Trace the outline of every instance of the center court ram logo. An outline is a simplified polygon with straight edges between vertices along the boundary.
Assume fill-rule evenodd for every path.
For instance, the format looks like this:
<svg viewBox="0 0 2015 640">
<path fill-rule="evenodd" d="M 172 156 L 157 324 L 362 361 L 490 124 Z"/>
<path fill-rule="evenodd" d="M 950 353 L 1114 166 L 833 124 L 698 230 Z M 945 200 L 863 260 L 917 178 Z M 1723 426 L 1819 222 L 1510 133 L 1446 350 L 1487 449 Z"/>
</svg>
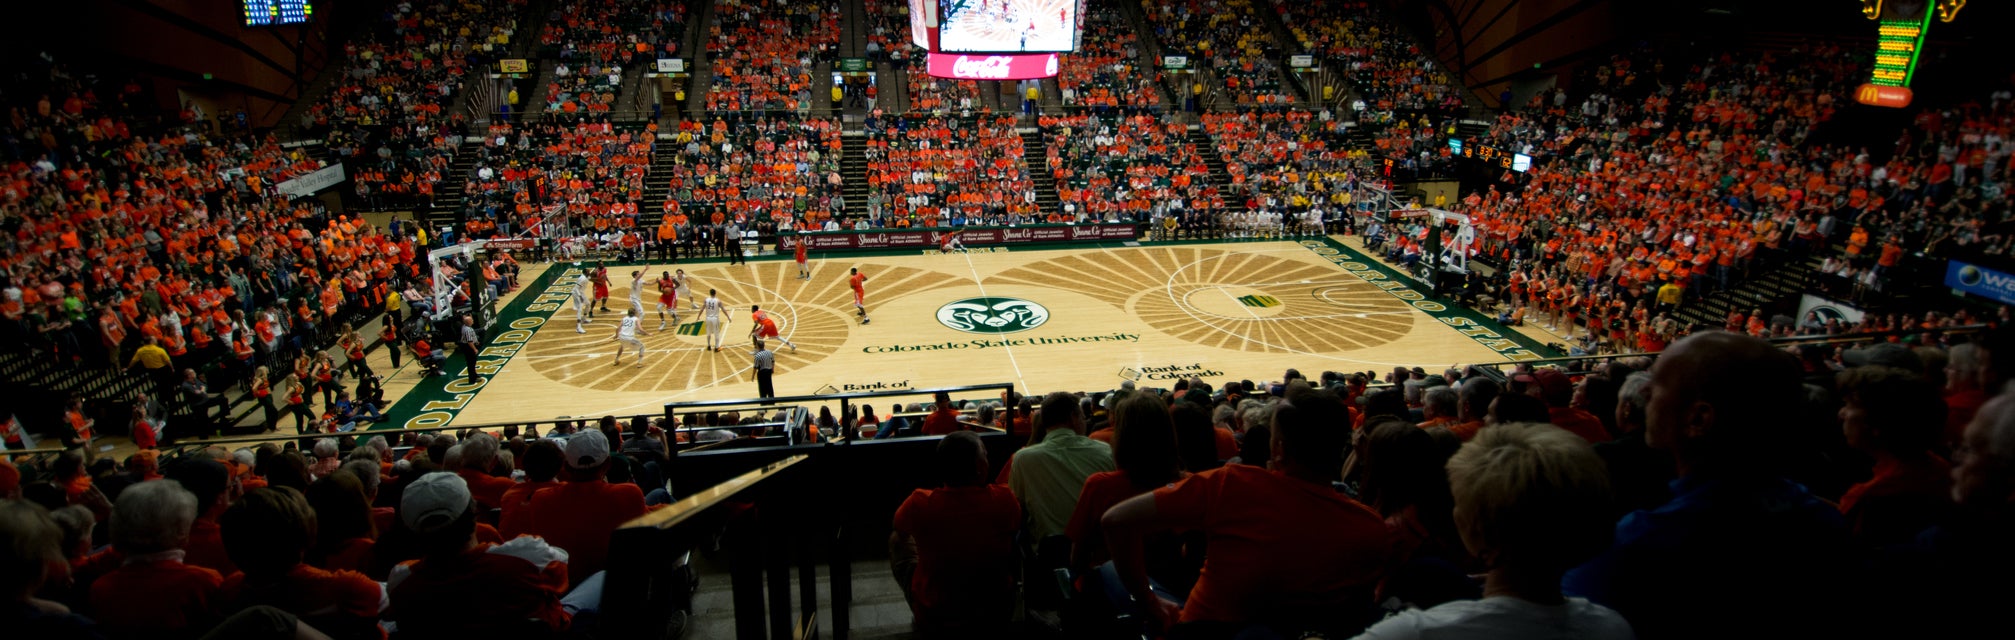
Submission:
<svg viewBox="0 0 2015 640">
<path fill-rule="evenodd" d="M 1049 311 L 1041 305 L 1031 301 L 1014 298 L 981 297 L 964 299 L 947 304 L 937 311 L 937 320 L 946 327 L 969 333 L 992 334 L 1014 333 L 1035 328 L 1045 323 L 1050 317 Z"/>
</svg>

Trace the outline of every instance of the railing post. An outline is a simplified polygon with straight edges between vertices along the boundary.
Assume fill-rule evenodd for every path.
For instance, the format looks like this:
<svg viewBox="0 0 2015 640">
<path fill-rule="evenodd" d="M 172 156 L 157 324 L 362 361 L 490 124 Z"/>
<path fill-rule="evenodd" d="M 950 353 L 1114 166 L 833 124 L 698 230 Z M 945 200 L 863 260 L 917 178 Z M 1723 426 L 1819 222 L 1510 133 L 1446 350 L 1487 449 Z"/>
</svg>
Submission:
<svg viewBox="0 0 2015 640">
<path fill-rule="evenodd" d="M 849 637 L 850 611 L 852 595 L 850 555 L 846 537 L 847 527 L 843 521 L 837 521 L 830 537 L 828 549 L 831 617 L 834 640 L 845 640 Z"/>
<path fill-rule="evenodd" d="M 759 515 L 752 508 L 733 520 L 727 538 L 731 547 L 730 563 L 732 598 L 737 640 L 763 640 L 765 633 L 765 606 L 762 589 L 763 575 L 760 564 L 763 554 L 763 541 L 757 536 Z"/>
<path fill-rule="evenodd" d="M 760 529 L 761 551 L 757 554 L 764 566 L 765 580 L 769 599 L 767 615 L 771 640 L 792 640 L 794 627 L 791 604 L 789 562 L 792 552 L 788 534 L 790 527 L 788 522 L 790 510 L 780 503 L 787 491 L 773 483 L 762 491 L 759 499 L 757 521 Z"/>
</svg>

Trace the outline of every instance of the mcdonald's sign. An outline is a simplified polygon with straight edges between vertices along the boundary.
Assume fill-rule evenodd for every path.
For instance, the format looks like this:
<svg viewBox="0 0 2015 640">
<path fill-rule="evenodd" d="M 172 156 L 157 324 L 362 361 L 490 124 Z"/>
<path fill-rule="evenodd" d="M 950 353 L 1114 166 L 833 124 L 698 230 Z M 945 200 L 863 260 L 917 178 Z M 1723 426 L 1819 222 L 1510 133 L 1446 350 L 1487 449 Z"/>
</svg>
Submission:
<svg viewBox="0 0 2015 640">
<path fill-rule="evenodd" d="M 1908 106 L 1913 98 L 1913 92 L 1909 87 L 1879 85 L 1871 83 L 1864 83 L 1858 87 L 1855 93 L 1855 100 L 1862 104 L 1881 107 L 1900 108 Z"/>
</svg>

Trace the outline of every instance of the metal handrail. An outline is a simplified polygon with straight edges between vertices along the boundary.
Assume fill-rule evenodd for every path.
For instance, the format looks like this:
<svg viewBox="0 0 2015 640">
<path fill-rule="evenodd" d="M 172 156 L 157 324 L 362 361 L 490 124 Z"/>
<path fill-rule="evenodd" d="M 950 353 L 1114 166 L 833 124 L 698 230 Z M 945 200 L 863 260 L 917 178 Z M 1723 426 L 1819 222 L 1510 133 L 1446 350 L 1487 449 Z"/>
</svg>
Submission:
<svg viewBox="0 0 2015 640">
<path fill-rule="evenodd" d="M 665 508 L 651 512 L 623 524 L 618 529 L 642 528 L 667 529 L 686 521 L 706 510 L 723 503 L 767 480 L 775 477 L 788 469 L 809 459 L 807 454 L 799 454 L 748 472 L 673 503 Z"/>
</svg>

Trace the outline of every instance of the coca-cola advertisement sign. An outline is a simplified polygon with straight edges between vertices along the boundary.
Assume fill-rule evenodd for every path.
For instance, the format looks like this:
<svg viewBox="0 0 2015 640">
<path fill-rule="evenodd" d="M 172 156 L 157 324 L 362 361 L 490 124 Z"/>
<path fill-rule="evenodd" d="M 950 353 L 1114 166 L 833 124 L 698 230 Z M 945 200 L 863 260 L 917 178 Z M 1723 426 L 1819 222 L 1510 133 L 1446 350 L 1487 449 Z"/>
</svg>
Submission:
<svg viewBox="0 0 2015 640">
<path fill-rule="evenodd" d="M 1053 242 L 1105 240 L 1129 240 L 1136 237 L 1136 226 L 1124 223 L 1096 223 L 1084 225 L 1057 225 L 1053 226 L 968 228 L 959 231 L 961 243 L 968 246 Z M 818 250 L 841 249 L 873 249 L 917 247 L 936 248 L 942 243 L 944 231 L 839 231 L 835 232 L 812 232 L 783 236 L 778 239 L 778 253 L 791 253 L 797 241 L 804 241 L 808 249 Z"/>
<path fill-rule="evenodd" d="M 1009 54 L 995 55 L 973 54 L 952 54 L 933 52 L 928 55 L 928 72 L 930 76 L 966 80 L 1023 80 L 1056 77 L 1059 71 L 1060 59 L 1059 54 Z"/>
</svg>

